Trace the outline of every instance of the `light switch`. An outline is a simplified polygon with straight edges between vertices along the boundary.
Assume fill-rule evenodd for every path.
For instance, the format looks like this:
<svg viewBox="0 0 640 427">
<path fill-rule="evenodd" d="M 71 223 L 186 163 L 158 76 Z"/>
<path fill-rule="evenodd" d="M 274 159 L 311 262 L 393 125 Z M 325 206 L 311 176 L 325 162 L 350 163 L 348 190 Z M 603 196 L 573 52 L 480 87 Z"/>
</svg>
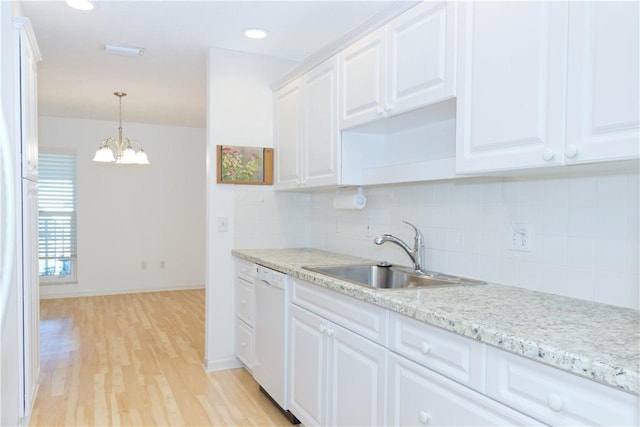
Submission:
<svg viewBox="0 0 640 427">
<path fill-rule="evenodd" d="M 217 218 L 218 226 L 218 232 L 228 232 L 228 217 L 219 217 Z"/>
</svg>

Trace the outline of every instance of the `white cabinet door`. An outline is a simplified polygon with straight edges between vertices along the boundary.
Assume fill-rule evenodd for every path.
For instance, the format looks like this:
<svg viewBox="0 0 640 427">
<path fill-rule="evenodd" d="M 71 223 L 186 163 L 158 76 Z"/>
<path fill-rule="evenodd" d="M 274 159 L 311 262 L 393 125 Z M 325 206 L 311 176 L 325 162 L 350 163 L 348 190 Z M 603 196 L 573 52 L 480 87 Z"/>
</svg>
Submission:
<svg viewBox="0 0 640 427">
<path fill-rule="evenodd" d="M 28 414 L 34 403 L 39 383 L 40 359 L 39 346 L 40 304 L 39 291 L 38 224 L 38 191 L 36 182 L 23 180 L 22 196 L 23 200 L 22 248 L 23 252 L 22 263 L 22 289 L 24 309 L 23 325 L 24 329 L 24 365 L 26 414 Z"/>
<path fill-rule="evenodd" d="M 341 52 L 338 56 L 340 75 L 340 94 L 339 99 L 340 129 L 347 129 L 383 116 L 384 112 L 383 104 L 384 84 L 383 75 L 385 63 L 385 47 L 384 42 L 385 28 L 383 27 L 359 40 Z"/>
<path fill-rule="evenodd" d="M 385 348 L 339 326 L 330 324 L 326 332 L 329 338 L 328 367 L 328 414 L 327 425 L 336 426 L 352 426 L 361 425 L 372 426 L 385 425 L 385 408 L 386 352 Z"/>
<path fill-rule="evenodd" d="M 388 412 L 387 425 L 400 426 L 434 425 L 443 426 L 537 425 L 541 423 L 501 404 L 402 357 L 391 353 L 389 357 L 388 390 Z"/>
<path fill-rule="evenodd" d="M 565 151 L 566 163 L 577 163 L 612 160 L 639 157 L 639 148 L 640 86 L 639 54 L 640 50 L 639 18 L 640 14 L 638 2 L 596 1 L 590 2 L 575 2 L 570 4 L 568 80 L 567 97 L 567 135 Z"/>
<path fill-rule="evenodd" d="M 512 169 L 562 164 L 564 140 L 564 93 L 566 74 L 568 2 L 459 2 L 457 96 L 457 144 L 456 169 L 458 173 Z"/>
<path fill-rule="evenodd" d="M 455 77 L 456 3 L 444 1 L 426 1 L 412 8 L 389 23 L 387 27 L 387 77 L 385 109 L 388 113 L 397 114 L 450 98 L 455 95 Z"/>
<path fill-rule="evenodd" d="M 37 100 L 37 64 L 41 58 L 33 30 L 29 20 L 21 17 L 15 17 L 14 24 L 18 32 L 17 40 L 19 44 L 19 77 L 20 131 L 22 158 L 22 176 L 35 181 L 38 177 L 38 123 Z"/>
<path fill-rule="evenodd" d="M 346 426 L 359 425 L 384 425 L 385 407 L 386 349 L 379 345 L 292 303 L 291 307 L 290 340 L 290 386 L 289 409 L 305 426 L 318 425 Z"/>
<path fill-rule="evenodd" d="M 339 135 L 337 121 L 337 58 L 333 58 L 318 66 L 302 77 L 303 93 L 302 101 L 303 117 L 302 137 L 303 143 L 303 186 L 312 187 L 326 185 L 338 184 L 339 163 L 338 146 Z"/>
<path fill-rule="evenodd" d="M 325 334 L 327 321 L 309 312 L 291 304 L 290 317 L 289 396 L 289 410 L 306 426 L 314 426 L 325 425 L 326 415 L 326 393 L 325 384 L 327 379 L 326 370 L 326 339 Z"/>
<path fill-rule="evenodd" d="M 300 105 L 301 89 L 298 79 L 276 92 L 274 104 L 275 116 L 275 161 L 276 165 L 275 184 L 279 189 L 296 188 L 302 183 L 301 168 L 301 120 Z"/>
</svg>

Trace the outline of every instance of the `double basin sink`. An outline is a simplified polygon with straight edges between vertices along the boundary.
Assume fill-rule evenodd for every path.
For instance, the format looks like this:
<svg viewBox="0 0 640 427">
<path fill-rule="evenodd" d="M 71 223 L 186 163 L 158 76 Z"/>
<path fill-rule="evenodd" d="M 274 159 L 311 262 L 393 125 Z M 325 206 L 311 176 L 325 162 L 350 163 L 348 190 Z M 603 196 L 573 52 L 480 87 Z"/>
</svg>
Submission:
<svg viewBox="0 0 640 427">
<path fill-rule="evenodd" d="M 341 280 L 378 289 L 400 289 L 426 287 L 436 287 L 469 285 L 486 284 L 481 281 L 429 271 L 417 271 L 406 267 L 387 265 L 382 263 L 377 265 L 368 264 L 339 266 L 307 266 L 302 268 Z"/>
</svg>

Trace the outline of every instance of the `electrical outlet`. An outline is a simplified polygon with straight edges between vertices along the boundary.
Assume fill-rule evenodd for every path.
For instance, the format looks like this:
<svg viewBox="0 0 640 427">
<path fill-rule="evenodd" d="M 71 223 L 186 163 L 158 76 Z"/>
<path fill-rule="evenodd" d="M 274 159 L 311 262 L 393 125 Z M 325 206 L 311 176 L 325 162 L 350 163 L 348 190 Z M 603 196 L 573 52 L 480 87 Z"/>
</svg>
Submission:
<svg viewBox="0 0 640 427">
<path fill-rule="evenodd" d="M 531 252 L 531 225 L 524 223 L 515 223 L 510 230 L 509 241 L 508 246 L 509 250 L 527 252 Z"/>
<path fill-rule="evenodd" d="M 366 235 L 367 237 L 371 237 L 373 234 L 373 222 L 370 218 L 367 224 Z"/>
<path fill-rule="evenodd" d="M 218 232 L 228 232 L 228 218 L 226 217 L 219 217 L 217 218 Z"/>
</svg>

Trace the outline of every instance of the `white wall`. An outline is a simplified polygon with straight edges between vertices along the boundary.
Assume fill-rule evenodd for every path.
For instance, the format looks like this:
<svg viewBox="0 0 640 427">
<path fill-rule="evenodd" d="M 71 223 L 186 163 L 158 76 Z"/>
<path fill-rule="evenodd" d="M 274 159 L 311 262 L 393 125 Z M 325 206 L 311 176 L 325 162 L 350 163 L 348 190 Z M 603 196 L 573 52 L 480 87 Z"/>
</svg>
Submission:
<svg viewBox="0 0 640 427">
<path fill-rule="evenodd" d="M 272 112 L 272 95 L 270 84 L 294 66 L 293 62 L 257 55 L 213 48 L 209 51 L 208 72 L 207 201 L 207 278 L 205 367 L 209 370 L 217 370 L 240 366 L 234 354 L 234 339 L 233 335 L 234 313 L 233 259 L 231 249 L 241 247 L 278 247 L 307 245 L 308 239 L 305 221 L 294 218 L 297 206 L 308 204 L 308 196 L 297 196 L 293 194 L 274 194 L 272 187 L 222 185 L 216 184 L 216 145 L 227 145 L 273 147 Z M 218 218 L 227 218 L 230 232 L 218 232 L 217 224 Z M 290 228 L 282 224 L 291 219 L 296 225 Z"/>
<path fill-rule="evenodd" d="M 372 236 L 367 236 L 366 227 L 369 221 L 373 224 L 373 236 L 384 233 L 397 235 L 412 246 L 413 231 L 400 220 L 405 219 L 415 224 L 425 234 L 427 250 L 427 268 L 535 290 L 632 308 L 640 308 L 639 247 L 639 194 L 638 170 L 629 172 L 587 173 L 569 177 L 560 177 L 478 180 L 391 186 L 364 189 L 369 202 L 363 211 L 336 211 L 332 207 L 333 192 L 314 193 L 312 197 L 311 246 L 324 249 L 409 265 L 411 260 L 394 244 L 374 245 Z M 532 252 L 509 252 L 507 242 L 511 230 L 509 214 L 514 222 L 526 222 L 532 225 Z M 340 221 L 340 232 L 336 232 L 336 223 Z"/>
<path fill-rule="evenodd" d="M 205 163 L 206 129 L 133 123 L 123 122 L 124 136 L 138 140 L 143 144 L 151 163 L 149 167 L 107 165 L 92 163 L 92 158 L 101 140 L 109 136 L 117 136 L 118 122 L 49 117 L 41 117 L 39 124 L 40 150 L 74 152 L 77 156 L 78 226 L 78 283 L 73 285 L 41 285 L 41 297 L 93 295 L 203 287 L 205 279 Z M 147 263 L 146 271 L 142 269 L 142 261 Z"/>
</svg>

